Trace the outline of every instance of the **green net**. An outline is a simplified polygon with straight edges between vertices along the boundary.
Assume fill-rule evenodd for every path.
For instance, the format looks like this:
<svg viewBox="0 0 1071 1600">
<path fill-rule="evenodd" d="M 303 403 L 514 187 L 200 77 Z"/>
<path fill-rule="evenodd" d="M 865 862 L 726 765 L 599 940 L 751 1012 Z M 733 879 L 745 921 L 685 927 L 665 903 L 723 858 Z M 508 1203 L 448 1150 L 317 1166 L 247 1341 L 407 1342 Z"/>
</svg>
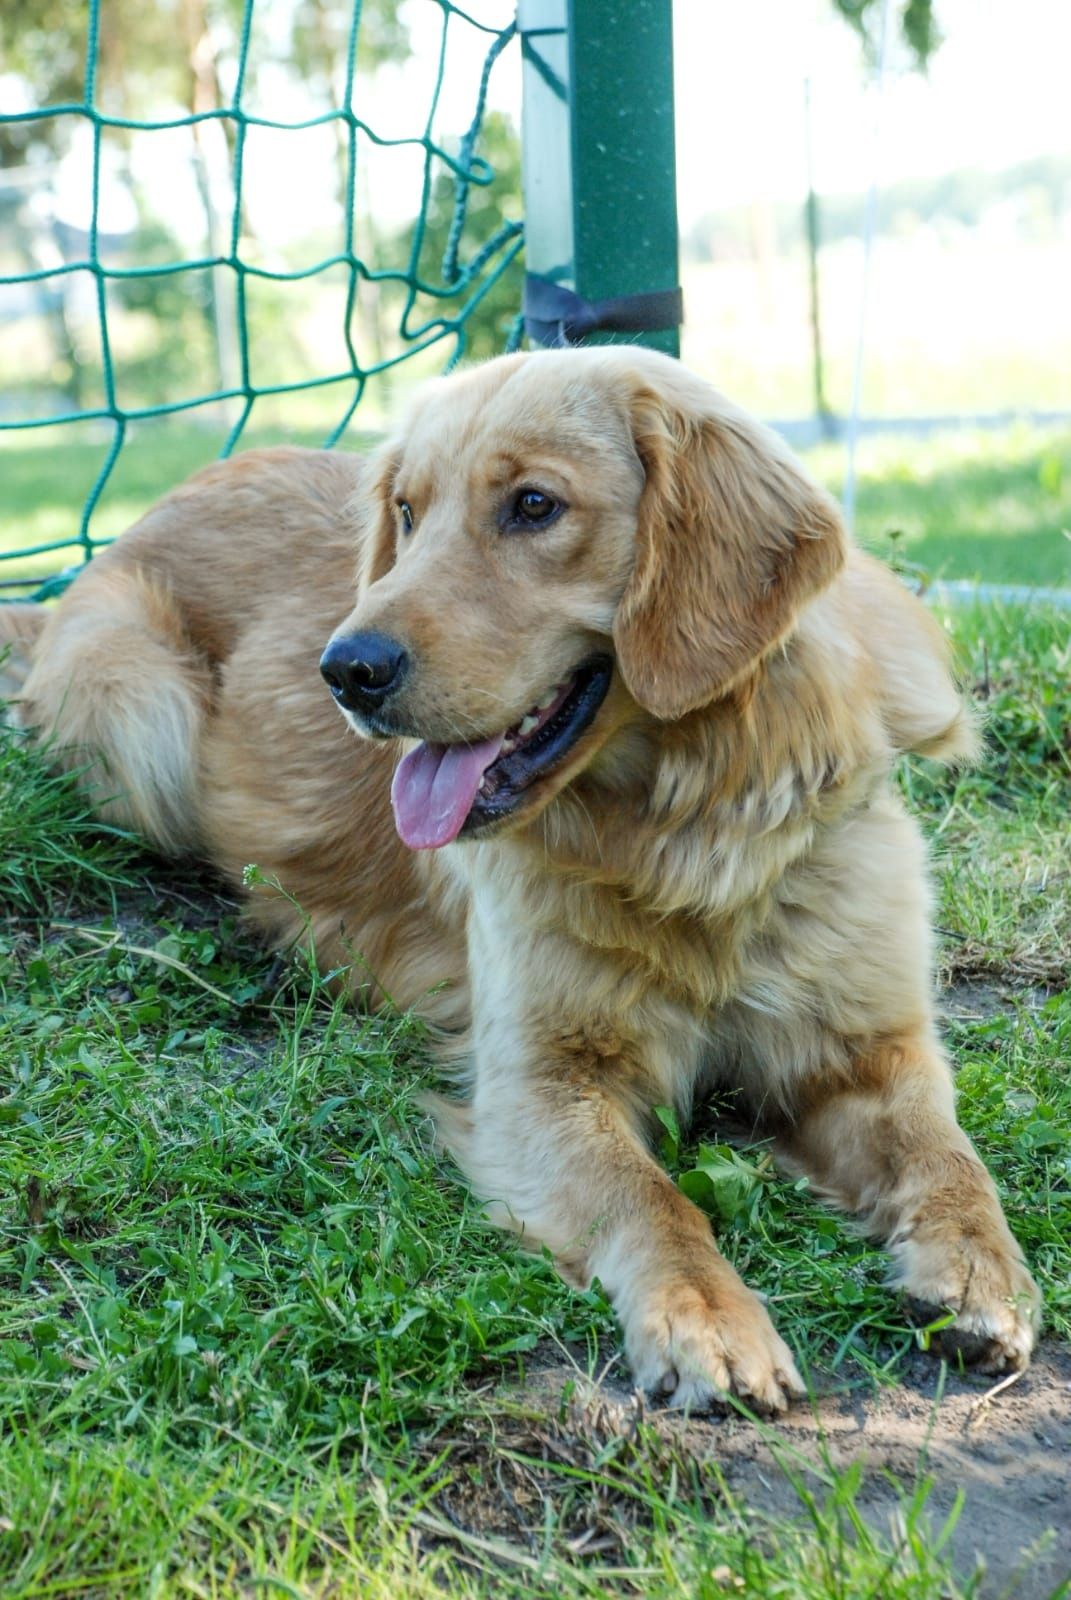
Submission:
<svg viewBox="0 0 1071 1600">
<path fill-rule="evenodd" d="M 490 74 L 516 31 L 501 2 L 484 18 L 445 0 L 420 0 L 406 12 L 428 70 L 413 70 L 413 83 L 427 94 L 415 132 L 376 132 L 364 112 L 376 79 L 392 73 L 407 115 L 412 116 L 406 62 L 413 47 L 390 0 L 229 0 L 176 0 L 174 6 L 147 7 L 139 0 L 91 0 L 77 22 L 46 0 L 16 0 L 10 20 L 40 27 L 49 47 L 75 49 L 82 96 L 0 113 L 0 333 L 10 345 L 0 371 L 0 467 L 9 491 L 0 498 L 0 598 L 48 598 L 167 483 L 127 466 L 132 434 L 148 423 L 173 427 L 156 456 L 176 462 L 172 483 L 200 460 L 261 439 L 256 420 L 266 401 L 286 402 L 280 421 L 300 420 L 299 437 L 332 446 L 340 440 L 374 379 L 427 352 L 436 369 L 454 364 L 476 324 L 487 342 L 489 303 L 499 302 L 489 336 L 498 349 L 518 342 L 521 221 L 501 219 L 495 168 L 481 150 L 496 139 L 508 167 L 516 165 L 509 124 L 486 111 Z M 296 139 L 322 128 L 332 130 L 336 199 L 313 260 L 258 259 L 246 217 L 250 142 L 261 137 Z M 208 249 L 183 252 L 168 225 L 168 194 L 154 196 L 158 225 L 131 263 L 132 233 L 101 213 L 113 156 L 127 154 L 136 135 L 174 136 L 187 129 L 206 213 Z M 305 283 L 322 295 L 338 350 L 325 371 L 271 369 L 292 320 L 284 301 L 260 303 L 257 297 Z M 158 62 L 171 51 L 176 82 L 188 84 L 184 115 L 128 116 L 110 83 L 124 72 L 123 50 Z M 35 201 L 54 183 L 56 131 L 73 128 L 83 140 L 84 227 L 41 216 Z M 415 206 L 387 232 L 373 222 L 361 176 L 377 158 L 406 152 Z M 441 106 L 453 39 L 464 32 L 470 100 L 457 137 L 443 136 Z M 260 74 L 259 100 L 301 98 L 303 59 L 312 93 L 334 85 L 323 106 L 288 118 L 251 105 L 251 78 Z M 71 339 L 71 303 L 77 299 L 92 336 Z M 51 522 L 41 525 L 37 512 L 53 487 L 59 503 Z M 75 498 L 71 480 L 91 454 L 91 473 Z M 173 431 L 186 418 L 198 424 L 194 445 Z M 222 164 L 226 204 L 211 194 Z M 27 543 L 27 532 L 39 527 L 49 535 Z M 368 300 L 374 300 L 375 329 L 369 333 Z M 137 28 L 156 31 L 137 46 Z M 215 162 L 204 158 L 212 134 Z M 65 385 L 49 375 L 64 368 Z"/>
</svg>

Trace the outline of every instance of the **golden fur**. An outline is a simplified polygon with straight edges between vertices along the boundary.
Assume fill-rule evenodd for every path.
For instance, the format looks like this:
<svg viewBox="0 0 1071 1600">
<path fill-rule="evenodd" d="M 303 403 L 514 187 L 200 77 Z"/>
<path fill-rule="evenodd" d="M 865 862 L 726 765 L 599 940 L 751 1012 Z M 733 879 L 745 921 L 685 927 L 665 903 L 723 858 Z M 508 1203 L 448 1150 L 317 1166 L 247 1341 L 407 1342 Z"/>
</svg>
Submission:
<svg viewBox="0 0 1071 1600">
<path fill-rule="evenodd" d="M 837 512 L 777 439 L 673 361 L 621 348 L 511 356 L 428 386 L 398 435 L 374 459 L 294 450 L 258 451 L 206 470 L 160 504 L 80 577 L 40 631 L 22 693 L 23 717 L 48 731 L 57 760 L 101 756 L 91 780 L 102 814 L 132 823 L 164 850 L 202 852 L 236 882 L 250 860 L 278 879 L 309 916 L 322 965 L 348 967 L 354 988 L 471 1033 L 470 1095 L 438 1106 L 442 1137 L 498 1219 L 551 1249 L 571 1279 L 600 1278 L 619 1312 L 636 1381 L 683 1404 L 703 1405 L 729 1391 L 775 1411 L 802 1389 L 795 1363 L 764 1308 L 720 1255 L 708 1223 L 660 1169 L 649 1150 L 652 1106 L 690 1107 L 716 1085 L 732 1087 L 786 1164 L 890 1243 L 898 1282 L 913 1299 L 957 1312 L 946 1339 L 990 1369 L 1026 1364 L 1038 1330 L 1038 1297 L 985 1170 L 955 1122 L 951 1076 L 933 1021 L 930 900 L 922 844 L 889 776 L 904 749 L 949 758 L 971 753 L 974 733 L 950 678 L 942 632 L 884 567 L 849 547 Z M 599 714 L 557 771 L 540 779 L 512 825 L 438 851 L 408 852 L 395 833 L 387 797 L 399 744 L 350 737 L 316 671 L 331 629 L 341 638 L 369 628 L 403 643 L 414 663 L 392 704 L 414 738 L 476 741 L 514 723 L 595 648 L 612 654 L 617 670 Z M 531 482 L 567 507 L 552 527 L 505 535 L 497 507 Z M 289 902 L 261 887 L 251 910 L 273 940 L 293 940 L 300 924 Z M 33 624 L 24 610 L 7 615 L 25 650 Z M 412 507 L 413 533 L 400 526 L 398 499 Z"/>
</svg>

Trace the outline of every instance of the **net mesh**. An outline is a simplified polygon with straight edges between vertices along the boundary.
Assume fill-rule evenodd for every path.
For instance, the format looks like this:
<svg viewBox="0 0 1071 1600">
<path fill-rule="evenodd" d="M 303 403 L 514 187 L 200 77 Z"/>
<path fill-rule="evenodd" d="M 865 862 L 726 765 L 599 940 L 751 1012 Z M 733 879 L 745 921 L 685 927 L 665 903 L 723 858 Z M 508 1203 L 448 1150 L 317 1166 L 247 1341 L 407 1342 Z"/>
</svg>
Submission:
<svg viewBox="0 0 1071 1600">
<path fill-rule="evenodd" d="M 0 299 L 0 333 L 31 313 L 63 306 L 73 284 L 79 284 L 97 330 L 93 374 L 98 394 L 64 405 L 44 382 L 21 402 L 17 383 L 5 382 L 9 398 L 0 414 L 0 460 L 17 466 L 10 447 L 28 440 L 30 430 L 61 429 L 49 471 L 63 476 L 63 446 L 76 428 L 90 429 L 99 458 L 80 509 L 54 537 L 27 544 L 17 505 L 0 506 L 0 541 L 0 599 L 49 598 L 118 530 L 98 527 L 99 509 L 133 429 L 151 419 L 174 419 L 185 413 L 226 419 L 220 455 L 249 440 L 251 418 L 265 399 L 321 391 L 339 396 L 336 413 L 320 440 L 335 445 L 350 424 L 371 380 L 435 346 L 445 346 L 437 365 L 451 366 L 464 351 L 473 316 L 513 267 L 522 248 L 522 223 L 495 219 L 474 243 L 469 223 L 474 193 L 493 188 L 497 174 L 480 150 L 491 73 L 516 30 L 476 16 L 447 0 L 420 0 L 414 21 L 435 69 L 420 131 L 399 136 L 377 132 L 361 113 L 362 0 L 344 0 L 334 10 L 338 95 L 314 116 L 269 117 L 249 104 L 249 65 L 260 27 L 276 26 L 279 6 L 243 0 L 234 16 L 231 88 L 216 104 L 159 119 L 123 116 L 105 107 L 100 91 L 101 0 L 89 0 L 85 16 L 84 91 L 82 98 L 0 114 L 0 134 L 18 134 L 21 125 L 68 120 L 84 134 L 88 221 L 73 250 L 70 227 L 42 264 L 7 272 L 11 251 L 0 256 L 0 292 L 17 296 L 5 315 Z M 107 183 L 106 140 L 189 129 L 194 139 L 214 126 L 225 134 L 230 206 L 210 250 L 130 265 L 118 264 L 101 217 L 102 187 Z M 335 129 L 340 233 L 327 253 L 304 265 L 264 264 L 250 247 L 245 219 L 247 151 L 260 130 L 291 138 L 328 125 Z M 118 297 L 137 306 L 136 292 L 153 298 L 153 315 L 166 317 L 170 284 L 208 284 L 214 347 L 204 345 L 218 381 L 195 363 L 196 392 L 146 395 L 124 381 L 126 357 L 115 341 Z M 272 329 L 260 331 L 251 302 L 260 286 L 328 281 L 345 291 L 332 299 L 341 320 L 337 343 L 341 357 L 326 371 L 264 378 L 257 372 L 257 342 L 273 343 Z M 394 239 L 395 261 L 377 261 L 375 231 L 365 217 L 359 185 L 365 155 L 402 150 L 419 162 L 417 214 Z M 445 141 L 438 127 L 451 38 L 464 29 L 468 58 L 479 40 L 481 56 L 467 128 L 458 141 Z M 391 313 L 389 340 L 361 341 L 361 291 L 382 296 Z M 508 318 L 498 347 L 514 346 L 520 339 L 520 319 Z M 25 225 L 25 207 L 9 206 L 8 231 Z M 437 205 L 442 252 L 429 261 Z M 9 182 L 6 196 L 25 200 Z"/>
</svg>

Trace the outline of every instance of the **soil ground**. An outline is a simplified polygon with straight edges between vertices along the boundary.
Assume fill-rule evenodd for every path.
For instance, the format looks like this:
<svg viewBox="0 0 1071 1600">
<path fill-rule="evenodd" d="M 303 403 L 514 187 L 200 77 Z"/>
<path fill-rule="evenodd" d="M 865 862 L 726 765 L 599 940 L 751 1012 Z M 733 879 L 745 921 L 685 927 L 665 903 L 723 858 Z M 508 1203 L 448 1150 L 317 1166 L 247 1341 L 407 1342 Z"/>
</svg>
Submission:
<svg viewBox="0 0 1071 1600">
<path fill-rule="evenodd" d="M 896 1386 L 855 1388 L 815 1375 L 819 1391 L 810 1408 L 802 1405 L 774 1424 L 756 1423 L 734 1414 L 723 1418 L 685 1418 L 666 1411 L 649 1411 L 646 1418 L 670 1441 L 700 1463 L 716 1463 L 735 1497 L 773 1517 L 800 1515 L 799 1496 L 779 1463 L 779 1457 L 818 1490 L 823 1464 L 843 1469 L 858 1461 L 866 1471 L 856 1504 L 875 1531 L 895 1534 L 903 1494 L 922 1478 L 934 1479 L 926 1513 L 932 1530 L 942 1528 L 961 1490 L 967 1501 L 950 1539 L 956 1567 L 965 1579 L 984 1563 L 979 1599 L 1045 1600 L 1071 1581 L 1071 1348 L 1044 1340 L 1031 1369 L 995 1394 L 994 1379 L 946 1372 L 925 1353 L 913 1357 Z M 639 1414 L 638 1401 L 615 1375 L 592 1382 L 564 1352 L 548 1348 L 532 1361 L 521 1399 L 550 1417 L 572 1416 L 575 1428 L 602 1436 L 629 1431 Z"/>
</svg>

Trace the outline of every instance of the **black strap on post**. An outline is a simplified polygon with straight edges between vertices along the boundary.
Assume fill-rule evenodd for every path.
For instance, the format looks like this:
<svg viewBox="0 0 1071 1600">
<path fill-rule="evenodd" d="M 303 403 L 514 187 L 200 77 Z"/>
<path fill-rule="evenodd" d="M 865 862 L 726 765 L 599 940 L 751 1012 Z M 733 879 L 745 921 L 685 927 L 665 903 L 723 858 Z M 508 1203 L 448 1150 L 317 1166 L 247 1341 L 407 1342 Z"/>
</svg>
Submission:
<svg viewBox="0 0 1071 1600">
<path fill-rule="evenodd" d="M 599 331 L 630 333 L 648 332 L 678 327 L 683 319 L 683 301 L 681 287 L 587 302 L 570 289 L 529 273 L 525 279 L 523 307 L 526 333 L 533 342 L 546 346 L 563 347 L 578 344 L 589 334 Z"/>
</svg>

